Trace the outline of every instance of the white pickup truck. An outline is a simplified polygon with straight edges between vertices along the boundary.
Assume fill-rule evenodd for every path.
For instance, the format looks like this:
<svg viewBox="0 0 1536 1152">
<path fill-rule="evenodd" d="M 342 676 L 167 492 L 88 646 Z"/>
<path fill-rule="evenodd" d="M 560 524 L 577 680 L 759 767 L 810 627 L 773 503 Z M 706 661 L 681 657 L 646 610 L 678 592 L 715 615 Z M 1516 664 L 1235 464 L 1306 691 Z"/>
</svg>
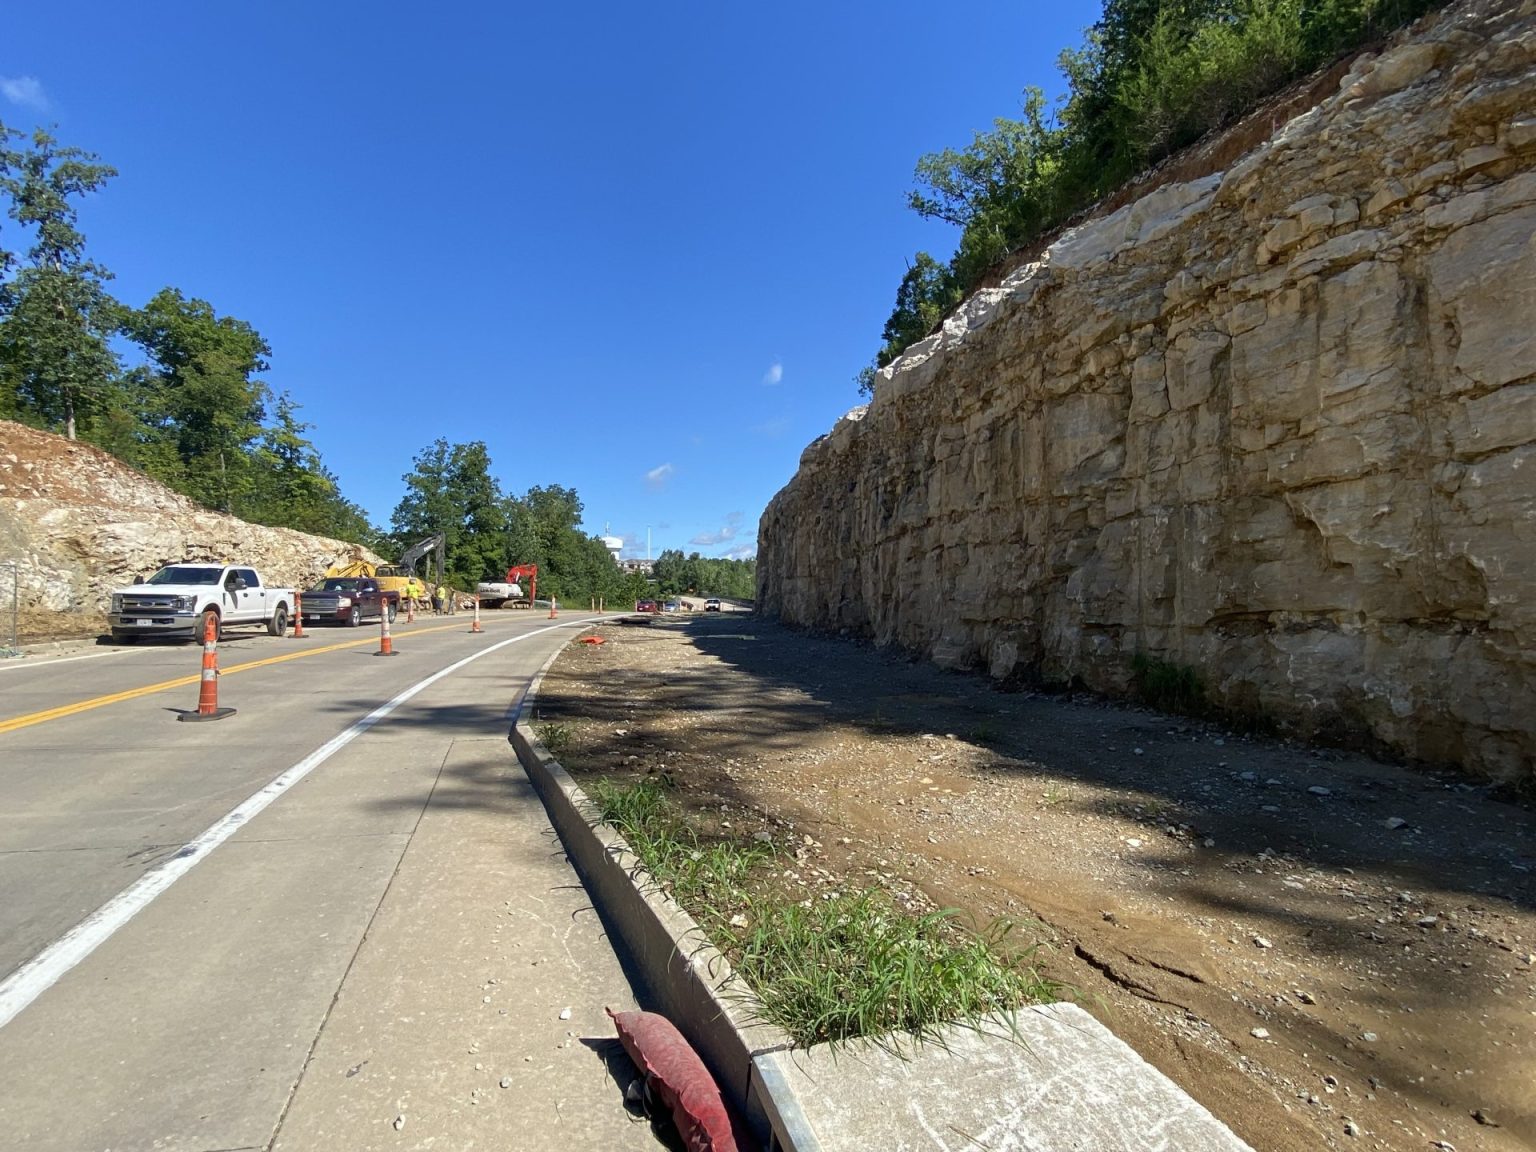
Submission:
<svg viewBox="0 0 1536 1152">
<path fill-rule="evenodd" d="M 295 600 L 295 589 L 267 587 L 253 568 L 218 564 L 183 563 L 165 566 L 143 582 L 111 593 L 109 613 L 112 640 L 130 644 L 145 636 L 164 636 L 202 640 L 207 618 L 212 617 L 220 629 L 237 625 L 264 625 L 273 636 L 285 636 Z"/>
</svg>

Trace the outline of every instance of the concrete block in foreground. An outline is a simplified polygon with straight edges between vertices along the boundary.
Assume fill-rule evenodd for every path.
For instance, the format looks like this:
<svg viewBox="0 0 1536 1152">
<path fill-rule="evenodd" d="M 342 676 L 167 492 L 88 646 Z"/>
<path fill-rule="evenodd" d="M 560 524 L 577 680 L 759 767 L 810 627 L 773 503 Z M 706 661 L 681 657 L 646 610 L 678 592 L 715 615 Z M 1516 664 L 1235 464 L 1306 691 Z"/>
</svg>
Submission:
<svg viewBox="0 0 1536 1152">
<path fill-rule="evenodd" d="M 910 1152 L 967 1148 L 1009 1149 L 1015 1152 L 1253 1152 L 1245 1143 L 1084 1010 L 1069 1003 L 1025 1008 L 1013 1014 L 1020 1036 L 1011 1038 L 1004 1020 L 986 1033 L 952 1025 L 943 1030 L 942 1043 L 902 1044 L 898 1055 L 867 1042 L 763 1053 L 754 1060 L 769 1102 L 789 1096 L 811 1139 L 803 1142 L 827 1151 L 849 1149 Z"/>
</svg>

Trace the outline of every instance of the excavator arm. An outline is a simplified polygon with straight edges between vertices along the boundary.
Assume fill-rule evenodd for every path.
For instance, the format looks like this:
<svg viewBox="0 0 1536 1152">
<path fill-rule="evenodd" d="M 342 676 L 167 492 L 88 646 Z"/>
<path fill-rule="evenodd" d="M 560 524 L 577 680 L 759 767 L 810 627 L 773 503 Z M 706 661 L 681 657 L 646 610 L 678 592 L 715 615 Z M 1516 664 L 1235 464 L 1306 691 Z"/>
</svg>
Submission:
<svg viewBox="0 0 1536 1152">
<path fill-rule="evenodd" d="M 440 533 L 421 541 L 409 548 L 400 558 L 398 567 L 404 574 L 414 574 L 416 562 L 423 557 L 436 552 L 436 574 L 434 579 L 432 558 L 428 558 L 427 575 L 434 585 L 441 582 L 445 563 L 445 535 Z"/>
<path fill-rule="evenodd" d="M 527 599 L 530 606 L 536 598 L 536 592 L 538 567 L 535 563 L 526 565 L 519 565 L 509 568 L 506 574 L 506 583 L 511 584 L 518 583 L 524 576 L 530 580 L 530 589 Z"/>
</svg>

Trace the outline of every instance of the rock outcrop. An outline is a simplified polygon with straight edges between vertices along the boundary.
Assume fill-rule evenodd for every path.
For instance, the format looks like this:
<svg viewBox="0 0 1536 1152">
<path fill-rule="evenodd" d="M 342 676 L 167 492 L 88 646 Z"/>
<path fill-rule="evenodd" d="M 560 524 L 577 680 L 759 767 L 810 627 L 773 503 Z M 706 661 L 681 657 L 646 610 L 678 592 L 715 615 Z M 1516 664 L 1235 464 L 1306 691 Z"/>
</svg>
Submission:
<svg viewBox="0 0 1536 1152">
<path fill-rule="evenodd" d="M 1536 763 L 1536 1 L 1463 3 L 1354 64 L 1335 93 L 1219 174 L 1166 187 L 1061 237 L 1040 259 L 975 297 L 877 380 L 873 400 L 812 445 L 761 521 L 758 606 L 792 624 L 866 634 L 950 665 L 1123 691 L 1137 656 L 1197 670 L 1213 703 L 1322 737 L 1349 739 L 1502 778 L 1529 778 Z"/>
<path fill-rule="evenodd" d="M 110 591 L 173 561 L 238 560 L 255 566 L 267 580 L 279 585 L 305 586 L 332 565 L 360 558 L 378 563 L 381 559 L 357 545 L 289 530 L 248 524 L 232 516 L 208 510 L 143 475 L 99 449 L 7 421 L 0 421 L 0 569 L 16 562 L 21 613 L 32 635 L 62 635 L 100 627 Z M 0 570 L 0 631 L 8 637 L 12 573 Z"/>
</svg>

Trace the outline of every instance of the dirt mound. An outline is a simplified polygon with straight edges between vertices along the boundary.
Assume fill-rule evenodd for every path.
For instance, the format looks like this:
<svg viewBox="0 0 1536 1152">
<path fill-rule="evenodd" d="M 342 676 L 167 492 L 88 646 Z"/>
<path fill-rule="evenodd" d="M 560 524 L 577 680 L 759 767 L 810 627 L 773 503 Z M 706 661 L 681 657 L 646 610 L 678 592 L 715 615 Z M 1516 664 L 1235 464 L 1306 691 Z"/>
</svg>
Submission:
<svg viewBox="0 0 1536 1152">
<path fill-rule="evenodd" d="M 52 502 L 128 510 L 160 509 L 178 503 L 191 509 L 197 506 L 98 448 L 11 422 L 0 421 L 0 497 L 19 499 L 45 499 Z"/>
</svg>

